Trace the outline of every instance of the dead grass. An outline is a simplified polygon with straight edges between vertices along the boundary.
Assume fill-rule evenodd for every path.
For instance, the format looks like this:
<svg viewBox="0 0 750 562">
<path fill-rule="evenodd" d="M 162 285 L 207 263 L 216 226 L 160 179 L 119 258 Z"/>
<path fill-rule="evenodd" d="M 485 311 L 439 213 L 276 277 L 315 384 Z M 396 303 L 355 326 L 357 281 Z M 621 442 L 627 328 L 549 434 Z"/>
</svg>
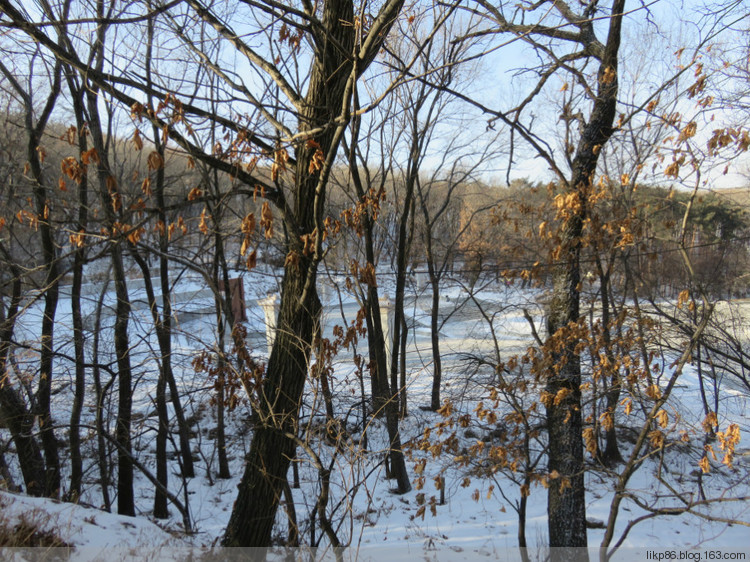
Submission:
<svg viewBox="0 0 750 562">
<path fill-rule="evenodd" d="M 56 534 L 47 513 L 36 509 L 21 515 L 16 519 L 12 520 L 2 513 L 4 506 L 4 502 L 0 502 L 0 548 L 16 548 L 37 547 L 54 548 L 71 546 Z"/>
</svg>

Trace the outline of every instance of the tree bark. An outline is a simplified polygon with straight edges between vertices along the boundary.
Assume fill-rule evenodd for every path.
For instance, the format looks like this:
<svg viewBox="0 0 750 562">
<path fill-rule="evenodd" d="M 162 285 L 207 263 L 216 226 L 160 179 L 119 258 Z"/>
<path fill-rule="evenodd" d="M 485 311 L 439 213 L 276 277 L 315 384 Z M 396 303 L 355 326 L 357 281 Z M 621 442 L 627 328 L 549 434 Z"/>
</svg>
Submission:
<svg viewBox="0 0 750 562">
<path fill-rule="evenodd" d="M 548 311 L 548 332 L 553 366 L 548 375 L 546 391 L 556 397 L 564 397 L 549 404 L 547 408 L 547 425 L 549 441 L 548 464 L 549 472 L 558 474 L 559 478 L 551 481 L 548 491 L 548 518 L 549 544 L 553 549 L 553 557 L 565 558 L 571 551 L 559 551 L 553 547 L 587 547 L 584 475 L 584 450 L 582 440 L 581 385 L 581 372 L 580 359 L 575 350 L 578 341 L 565 332 L 578 323 L 580 302 L 580 256 L 584 221 L 587 213 L 586 205 L 602 147 L 612 135 L 618 91 L 617 59 L 625 0 L 614 0 L 607 41 L 598 71 L 598 89 L 590 117 L 582 133 L 573 162 L 571 180 L 567 186 L 568 194 L 574 196 L 576 204 L 562 226 L 560 254 L 562 265 L 557 268 L 553 276 L 553 296 Z"/>
<path fill-rule="evenodd" d="M 610 423 L 605 431 L 605 449 L 600 455 L 600 459 L 606 466 L 612 466 L 622 461 L 622 457 L 619 450 L 616 427 L 616 410 L 620 395 L 620 375 L 616 370 L 611 373 L 611 378 L 607 381 L 606 376 L 610 373 L 605 373 L 605 394 L 607 415 L 611 417 Z M 600 257 L 596 256 L 596 264 L 599 271 L 602 312 L 602 337 L 606 355 L 610 365 L 615 365 L 611 336 L 610 291 L 611 277 L 609 268 L 605 273 Z"/>
<path fill-rule="evenodd" d="M 315 144 L 303 141 L 295 146 L 295 177 L 293 211 L 284 213 L 288 257 L 283 278 L 278 329 L 255 412 L 257 422 L 238 496 L 223 541 L 224 546 L 269 546 L 274 518 L 286 479 L 287 470 L 296 450 L 295 442 L 284 434 L 296 435 L 300 403 L 308 369 L 313 335 L 318 322 L 321 307 L 316 288 L 317 266 L 321 258 L 324 208 L 328 175 L 348 120 L 352 93 L 357 79 L 374 58 L 402 4 L 399 0 L 386 2 L 360 45 L 355 45 L 355 38 L 361 30 L 355 21 L 353 1 L 349 0 L 327 0 L 321 7 L 320 28 L 315 30 L 315 49 L 308 89 L 301 108 L 298 128 L 301 133 L 308 132 Z M 325 159 L 323 166 L 316 170 L 314 157 L 322 152 Z M 315 244 L 311 252 L 303 242 L 303 236 Z M 334 124 L 340 116 L 343 122 Z"/>
<path fill-rule="evenodd" d="M 39 220 L 39 230 L 46 273 L 44 297 L 44 309 L 42 323 L 39 381 L 37 390 L 35 412 L 39 419 L 40 435 L 44 451 L 46 470 L 45 488 L 47 497 L 55 497 L 59 496 L 61 485 L 60 462 L 58 451 L 58 442 L 54 432 L 51 410 L 51 393 L 53 376 L 55 316 L 59 299 L 59 270 L 56 246 L 49 218 L 49 203 L 38 150 L 40 146 L 38 134 L 31 125 L 31 108 L 28 108 L 28 125 L 29 140 L 27 153 L 34 183 L 34 192 Z"/>
<path fill-rule="evenodd" d="M 101 321 L 103 302 L 109 286 L 109 270 L 107 279 L 103 285 L 97 301 L 94 328 L 92 340 L 92 359 L 93 363 L 92 374 L 94 381 L 96 402 L 95 425 L 97 432 L 97 454 L 100 482 L 105 511 L 111 512 L 112 504 L 109 492 L 110 480 L 110 467 L 108 446 L 106 439 L 107 435 L 104 423 L 104 401 L 111 385 L 114 381 L 114 374 L 106 385 L 101 384 L 101 372 L 99 356 Z"/>
<path fill-rule="evenodd" d="M 238 495 L 223 541 L 224 546 L 269 546 L 275 514 L 283 489 L 289 464 L 295 453 L 295 444 L 284 433 L 297 434 L 297 422 L 299 405 L 305 383 L 311 343 L 315 322 L 314 311 L 316 307 L 317 294 L 311 290 L 306 301 L 298 302 L 293 297 L 302 293 L 307 276 L 301 268 L 287 267 L 283 281 L 279 326 L 269 362 L 261 398 L 255 411 L 257 418 L 253 437 Z"/>
<path fill-rule="evenodd" d="M 9 262 L 13 276 L 11 301 L 6 312 L 4 308 L 0 308 L 2 324 L 0 326 L 0 407 L 16 447 L 18 458 L 26 489 L 27 494 L 34 496 L 43 496 L 45 492 L 45 467 L 41 452 L 33 431 L 34 417 L 9 380 L 9 376 L 7 367 L 11 350 L 11 343 L 21 300 L 21 271 L 0 241 L 0 248 Z"/>
<path fill-rule="evenodd" d="M 71 468 L 70 486 L 67 497 L 74 502 L 80 498 L 83 473 L 81 450 L 80 424 L 86 389 L 85 346 L 85 337 L 83 319 L 81 308 L 81 290 L 83 282 L 83 269 L 85 262 L 85 245 L 77 246 L 74 253 L 73 276 L 71 291 L 71 302 L 75 363 L 74 395 L 70 419 L 70 446 Z M 81 133 L 85 126 L 83 95 L 72 70 L 68 68 L 66 72 L 68 86 L 71 94 L 77 129 Z M 88 225 L 88 174 L 83 174 L 78 189 L 78 213 L 76 232 L 83 235 Z M 78 134 L 77 139 L 77 146 L 80 154 L 88 150 L 88 142 L 85 134 Z"/>
<path fill-rule="evenodd" d="M 439 327 L 440 281 L 436 273 L 430 248 L 432 242 L 428 241 L 428 267 L 432 291 L 431 322 L 430 328 L 431 332 L 432 353 L 433 359 L 433 379 L 432 384 L 430 410 L 437 411 L 440 407 L 440 393 L 442 381 L 442 366 L 439 340 Z"/>
<path fill-rule="evenodd" d="M 225 289 L 225 297 L 223 302 L 220 295 L 216 294 L 215 301 L 217 318 L 218 340 L 218 369 L 217 392 L 217 443 L 219 470 L 217 476 L 222 479 L 227 479 L 231 477 L 226 449 L 225 414 L 225 376 L 227 359 L 226 354 L 226 329 L 228 324 L 233 325 L 234 321 L 231 304 L 231 291 L 228 270 L 223 247 L 223 242 L 216 224 L 217 231 L 215 235 L 215 252 L 213 268 L 213 277 L 217 287 L 222 282 Z M 216 222 L 217 220 L 216 213 L 212 213 Z M 217 181 L 213 183 L 218 186 Z"/>
<path fill-rule="evenodd" d="M 131 310 L 123 260 L 122 240 L 112 239 L 109 243 L 116 297 L 114 340 L 118 377 L 118 407 L 115 433 L 118 446 L 118 514 L 135 516 L 133 485 L 133 470 L 131 440 L 130 435 L 132 408 L 132 375 L 128 329 L 130 310 Z M 119 194 L 115 179 L 110 172 L 107 163 L 107 150 L 98 113 L 98 97 L 94 91 L 90 91 L 88 95 L 89 125 L 94 145 L 99 155 L 99 163 L 97 167 L 97 175 L 101 200 L 105 213 L 108 228 L 112 230 L 116 218 L 113 209 L 113 201 Z"/>
<path fill-rule="evenodd" d="M 307 376 L 313 336 L 321 306 L 316 290 L 317 256 L 308 252 L 300 245 L 302 235 L 314 236 L 317 228 L 322 228 L 322 214 L 325 198 L 325 182 L 309 167 L 316 149 L 309 143 L 300 143 L 295 150 L 296 159 L 294 217 L 286 217 L 287 249 L 296 259 L 287 261 L 282 284 L 278 326 L 259 400 L 255 408 L 256 420 L 255 430 L 238 494 L 223 540 L 223 546 L 269 546 L 276 510 L 283 491 L 290 462 L 295 454 L 296 444 L 284 434 L 297 435 L 300 402 Z M 321 23 L 325 32 L 321 44 L 317 45 L 304 111 L 299 124 L 300 132 L 326 126 L 323 132 L 313 137 L 325 156 L 336 149 L 341 131 L 329 126 L 338 115 L 345 100 L 345 88 L 351 67 L 349 58 L 354 46 L 353 7 L 351 0 L 330 0 L 324 3 Z"/>
<path fill-rule="evenodd" d="M 48 198 L 46 180 L 42 167 L 43 149 L 41 139 L 61 90 L 61 64 L 58 60 L 51 71 L 49 90 L 46 100 L 35 123 L 36 109 L 32 92 L 24 89 L 14 75 L 0 62 L 0 69 L 23 104 L 26 139 L 26 156 L 38 225 L 42 254 L 42 263 L 45 271 L 44 304 L 41 332 L 39 377 L 33 410 L 39 421 L 40 437 L 44 451 L 46 475 L 45 482 L 46 496 L 58 497 L 61 485 L 60 464 L 57 439 L 54 432 L 51 411 L 51 392 L 53 375 L 55 318 L 59 296 L 59 266 L 56 246 L 50 221 L 51 203 Z M 34 75 L 33 65 L 29 67 L 29 74 Z"/>
</svg>

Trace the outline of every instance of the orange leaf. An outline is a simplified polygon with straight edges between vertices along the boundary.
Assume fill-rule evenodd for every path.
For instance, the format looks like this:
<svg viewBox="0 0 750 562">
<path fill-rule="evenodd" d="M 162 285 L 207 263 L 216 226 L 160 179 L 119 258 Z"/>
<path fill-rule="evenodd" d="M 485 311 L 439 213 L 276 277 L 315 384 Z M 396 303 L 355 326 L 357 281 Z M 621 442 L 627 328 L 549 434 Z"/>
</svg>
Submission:
<svg viewBox="0 0 750 562">
<path fill-rule="evenodd" d="M 141 187 L 142 192 L 148 197 L 152 196 L 151 182 L 150 177 L 146 177 L 143 181 Z"/>
<path fill-rule="evenodd" d="M 207 220 L 207 210 L 204 206 L 200 216 L 199 229 L 202 234 L 207 235 L 209 230 Z"/>
<path fill-rule="evenodd" d="M 273 215 L 269 203 L 265 200 L 262 205 L 260 226 L 264 229 L 264 235 L 267 240 L 273 237 Z"/>
<path fill-rule="evenodd" d="M 257 250 L 254 249 L 248 256 L 248 257 L 246 261 L 246 266 L 248 270 L 251 270 L 255 268 L 257 264 Z"/>
<path fill-rule="evenodd" d="M 243 220 L 241 224 L 241 232 L 246 235 L 251 233 L 254 231 L 256 222 L 255 220 L 254 213 L 248 213 Z"/>
<path fill-rule="evenodd" d="M 149 170 L 158 170 L 164 166 L 164 161 L 161 155 L 158 152 L 154 151 L 149 154 L 147 159 L 147 163 Z"/>
<path fill-rule="evenodd" d="M 99 163 L 100 161 L 98 153 L 95 147 L 81 153 L 81 160 L 84 165 L 88 165 L 92 163 Z"/>
</svg>

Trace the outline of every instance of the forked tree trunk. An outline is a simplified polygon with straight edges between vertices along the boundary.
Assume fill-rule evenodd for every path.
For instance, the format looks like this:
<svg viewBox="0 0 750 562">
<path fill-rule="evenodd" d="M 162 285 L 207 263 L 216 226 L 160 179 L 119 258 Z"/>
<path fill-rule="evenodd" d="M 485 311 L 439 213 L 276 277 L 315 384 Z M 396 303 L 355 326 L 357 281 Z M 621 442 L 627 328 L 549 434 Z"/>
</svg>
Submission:
<svg viewBox="0 0 750 562">
<path fill-rule="evenodd" d="M 54 432 L 51 410 L 51 394 L 53 377 L 55 317 L 59 298 L 59 270 L 56 246 L 49 218 L 49 203 L 38 150 L 39 144 L 37 135 L 30 129 L 27 155 L 30 164 L 34 185 L 34 191 L 39 219 L 39 229 L 46 272 L 41 338 L 40 369 L 35 412 L 39 419 L 40 435 L 44 451 L 46 470 L 46 496 L 55 497 L 59 496 L 61 485 L 60 462 L 58 451 L 58 442 Z"/>
<path fill-rule="evenodd" d="M 318 192 L 318 177 L 309 167 L 316 148 L 308 143 L 300 143 L 295 150 L 296 162 L 294 217 L 287 217 L 288 251 L 296 253 L 297 260 L 287 262 L 282 283 L 280 308 L 276 334 L 260 396 L 254 411 L 256 419 L 254 433 L 239 491 L 223 540 L 223 546 L 269 546 L 276 512 L 285 484 L 290 461 L 295 455 L 296 444 L 291 436 L 297 436 L 300 401 L 307 377 L 312 341 L 320 310 L 315 280 L 317 267 L 314 257 L 301 248 L 298 236 L 312 233 L 321 223 L 326 185 Z M 326 34 L 315 55 L 304 112 L 298 127 L 303 131 L 330 124 L 340 111 L 344 100 L 344 89 L 351 65 L 347 59 L 353 48 L 354 30 L 350 22 L 354 21 L 353 6 L 350 0 L 330 0 L 323 5 L 322 24 Z M 330 126 L 314 138 L 325 155 L 334 147 L 334 131 Z"/>
<path fill-rule="evenodd" d="M 159 232 L 159 271 L 162 303 L 161 320 L 156 327 L 162 361 L 157 396 L 157 400 L 166 399 L 165 387 L 168 386 L 177 424 L 180 448 L 182 476 L 186 478 L 195 477 L 195 472 L 189 438 L 189 428 L 186 421 L 172 366 L 172 322 L 171 285 L 169 277 L 169 245 L 170 236 L 163 227 Z M 156 170 L 156 180 L 154 188 L 154 195 L 156 199 L 157 219 L 162 226 L 167 224 L 165 189 L 165 170 L 163 165 Z M 148 39 L 147 45 L 146 68 L 147 83 L 150 87 L 152 83 L 152 57 L 154 30 L 154 19 L 149 17 L 147 29 Z M 165 146 L 161 138 L 163 131 L 152 123 L 152 136 L 155 148 L 164 161 Z M 158 438 L 163 443 L 162 448 L 166 447 L 167 433 Z M 149 106 L 153 108 L 153 99 L 149 95 L 148 100 Z M 161 411 L 166 412 L 167 408 L 165 403 L 163 408 Z M 168 425 L 161 431 L 168 432 Z M 166 498 L 160 501 L 166 502 Z"/>
<path fill-rule="evenodd" d="M 584 475 L 584 451 L 582 439 L 581 390 L 581 370 L 580 359 L 575 350 L 578 341 L 565 332 L 579 321 L 580 291 L 580 256 L 587 201 L 602 148 L 612 135 L 618 91 L 617 63 L 621 26 L 625 0 L 614 0 L 607 42 L 599 65 L 597 95 L 589 119 L 582 132 L 572 166 L 572 178 L 568 185 L 568 194 L 574 195 L 577 204 L 561 229 L 560 265 L 553 275 L 553 295 L 548 311 L 548 343 L 555 367 L 548 373 L 546 391 L 560 400 L 551 401 L 547 409 L 547 420 L 549 444 L 548 461 L 549 472 L 559 474 L 559 478 L 551 481 L 548 490 L 548 517 L 549 545 L 554 559 L 565 559 L 577 556 L 573 550 L 553 547 L 587 547 Z"/>
<path fill-rule="evenodd" d="M 310 135 L 317 145 L 302 140 L 295 147 L 296 162 L 293 209 L 288 209 L 285 218 L 288 252 L 294 252 L 293 259 L 287 261 L 283 278 L 278 328 L 255 413 L 257 422 L 238 495 L 223 540 L 223 546 L 269 546 L 278 501 L 282 495 L 290 462 L 294 456 L 300 404 L 308 370 L 312 342 L 321 307 L 316 288 L 317 269 L 323 225 L 328 167 L 316 169 L 313 158 L 319 149 L 329 165 L 340 143 L 346 123 L 333 124 L 342 113 L 347 117 L 351 91 L 346 90 L 374 58 L 402 3 L 394 0 L 387 2 L 378 16 L 371 21 L 370 31 L 362 43 L 355 70 L 352 65 L 352 55 L 355 51 L 355 36 L 362 31 L 355 22 L 353 1 L 349 0 L 328 0 L 322 4 L 308 89 L 300 111 L 299 132 L 320 131 Z M 307 252 L 300 236 L 308 236 L 317 241 L 313 253 Z M 372 37 L 372 30 L 381 30 Z"/>
<path fill-rule="evenodd" d="M 399 397 L 400 399 L 399 384 L 400 360 L 402 348 L 402 332 L 406 332 L 406 324 L 404 316 L 404 309 L 408 248 L 410 244 L 409 227 L 410 218 L 413 214 L 413 201 L 414 187 L 418 171 L 414 169 L 409 171 L 406 181 L 402 213 L 399 220 L 396 263 L 396 286 L 395 290 L 393 328 L 391 336 L 390 379 L 390 392 L 391 400 L 395 402 L 396 407 L 400 412 Z M 412 152 L 416 152 L 416 147 L 412 147 Z"/>
<path fill-rule="evenodd" d="M 366 296 L 364 303 L 367 333 L 372 405 L 376 415 L 381 415 L 385 404 L 388 399 L 388 367 L 385 338 L 382 322 L 378 286 L 372 284 L 367 286 Z M 372 197 L 374 188 L 370 189 L 365 187 L 357 161 L 356 147 L 359 140 L 359 136 L 361 121 L 358 117 L 354 117 L 351 129 L 351 143 L 347 151 L 350 175 L 351 179 L 360 202 L 366 201 L 368 197 Z M 374 238 L 375 221 L 367 205 L 361 218 L 361 229 L 364 245 L 366 262 L 375 268 L 377 263 Z M 356 111 L 358 107 L 358 100 L 355 94 L 354 101 Z M 383 183 L 379 187 L 383 190 Z"/>
<path fill-rule="evenodd" d="M 159 311 L 151 277 L 151 271 L 145 258 L 139 254 L 137 248 L 131 245 L 129 249 L 131 255 L 141 270 L 149 308 L 151 312 L 161 356 L 157 361 L 159 369 L 155 397 L 158 426 L 156 440 L 156 478 L 163 488 L 158 487 L 155 491 L 153 515 L 156 519 L 165 519 L 169 516 L 167 494 L 163 491 L 168 488 L 167 444 L 169 429 L 169 423 L 166 399 L 166 380 L 165 369 L 169 356 L 168 335 L 165 331 Z"/>
<path fill-rule="evenodd" d="M 110 240 L 110 252 L 116 297 L 114 336 L 114 344 L 118 376 L 118 405 L 115 434 L 118 447 L 118 514 L 135 516 L 133 485 L 133 471 L 131 439 L 130 433 L 132 410 L 132 375 L 128 327 L 131 308 L 126 280 L 121 240 Z M 102 206 L 105 210 L 106 223 L 110 230 L 117 219 L 113 207 L 113 202 L 119 195 L 117 184 L 108 167 L 106 145 L 98 114 L 98 98 L 93 91 L 88 93 L 89 124 L 94 146 L 98 153 L 100 162 L 97 167 L 97 177 Z"/>
</svg>

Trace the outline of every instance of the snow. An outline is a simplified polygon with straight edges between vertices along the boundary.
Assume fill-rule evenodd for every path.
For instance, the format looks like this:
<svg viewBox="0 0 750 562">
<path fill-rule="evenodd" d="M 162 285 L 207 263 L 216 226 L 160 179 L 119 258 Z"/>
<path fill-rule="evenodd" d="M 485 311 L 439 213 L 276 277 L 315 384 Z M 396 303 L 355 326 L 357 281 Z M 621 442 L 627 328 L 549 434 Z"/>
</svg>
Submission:
<svg viewBox="0 0 750 562">
<path fill-rule="evenodd" d="M 359 382 L 351 350 L 344 350 L 336 360 L 333 387 L 337 414 L 351 410 L 347 426 L 350 437 L 336 459 L 328 512 L 341 538 L 351 546 L 347 556 L 363 559 L 396 560 L 427 556 L 437 559 L 493 559 L 517 555 L 518 518 L 514 508 L 520 497 L 519 487 L 502 470 L 487 478 L 473 476 L 467 487 L 462 485 L 468 469 L 458 466 L 446 452 L 439 459 L 421 450 L 408 449 L 410 473 L 420 459 L 426 459 L 424 488 L 401 496 L 393 494 L 382 463 L 388 441 L 383 421 L 376 419 L 368 427 L 369 450 L 360 447 Z M 200 349 L 215 349 L 213 295 L 200 278 L 186 274 L 176 283 L 174 304 L 179 331 L 175 341 L 174 364 L 187 416 L 191 417 L 197 476 L 183 480 L 175 454 L 170 464 L 169 489 L 188 504 L 195 533 L 185 535 L 180 514 L 170 505 L 171 518 L 156 524 L 151 517 L 154 486 L 136 471 L 136 518 L 104 513 L 94 460 L 95 434 L 84 432 L 85 478 L 83 506 L 0 492 L 1 520 L 14 521 L 29 514 L 54 531 L 83 558 L 128 559 L 128 547 L 154 554 L 154 559 L 181 558 L 188 548 L 207 549 L 218 544 L 228 520 L 251 437 L 248 408 L 242 405 L 227 416 L 231 480 L 218 480 L 214 410 L 209 404 L 211 381 L 193 371 L 191 362 Z M 747 393 L 738 388 L 721 388 L 720 427 L 737 422 L 743 438 L 732 469 L 721 465 L 721 453 L 708 475 L 700 476 L 697 464 L 704 443 L 700 426 L 703 416 L 696 369 L 688 364 L 670 400 L 671 437 L 687 429 L 691 443 L 670 445 L 662 454 L 649 456 L 627 486 L 640 505 L 628 498 L 621 504 L 615 541 L 629 522 L 648 513 L 647 508 L 684 506 L 674 493 L 697 502 L 700 482 L 712 502 L 695 509 L 714 520 L 689 514 L 653 517 L 636 524 L 621 545 L 626 549 L 660 548 L 750 550 L 750 501 L 731 501 L 749 495 L 750 454 L 746 446 L 748 427 Z M 457 412 L 471 413 L 486 395 L 480 384 L 489 375 L 480 368 L 475 371 L 465 359 L 470 356 L 496 353 L 487 329 L 491 321 L 504 360 L 534 344 L 523 309 L 528 310 L 538 330 L 542 332 L 541 292 L 498 283 L 487 286 L 472 300 L 458 283 L 443 291 L 441 336 L 445 397 L 453 400 Z M 402 441 L 415 443 L 425 429 L 444 421 L 440 415 L 419 408 L 429 403 L 432 367 L 429 333 L 430 291 L 407 299 L 413 323 L 407 358 L 410 414 L 401 424 Z M 131 338 L 135 371 L 133 447 L 148 469 L 154 470 L 153 457 L 156 424 L 154 398 L 157 369 L 153 357 L 157 348 L 147 307 L 135 306 Z M 255 301 L 276 290 L 277 280 L 268 273 L 244 276 L 248 310 L 248 342 L 261 361 L 266 355 L 264 315 Z M 595 467 L 592 460 L 586 475 L 587 518 L 592 522 L 606 522 L 618 474 Z M 309 520 L 320 486 L 316 469 L 300 449 L 298 463 L 301 487 L 292 490 L 301 534 L 309 543 Z M 324 291 L 324 335 L 331 337 L 334 324 L 353 321 L 358 307 L 353 296 L 346 294 L 342 277 Z M 546 491 L 538 484 L 531 485 L 525 531 L 531 548 L 543 549 L 546 539 Z M 58 360 L 60 372 L 53 398 L 54 418 L 61 426 L 68 421 L 73 365 Z M 34 344 L 41 322 L 41 303 L 32 301 L 23 317 L 18 338 Z M 69 301 L 63 297 L 58 312 L 58 346 L 72 356 L 72 347 L 65 332 L 72 326 Z M 325 422 L 314 387 L 306 395 L 302 411 L 303 423 Z M 102 332 L 104 360 L 115 358 L 111 340 L 112 310 L 106 311 Z M 464 429 L 456 430 L 461 446 L 469 446 L 491 428 L 473 424 L 471 435 Z M 430 498 L 440 496 L 432 481 L 439 473 L 445 478 L 446 504 L 429 507 Z M 85 292 L 86 314 L 92 315 L 102 284 L 90 283 Z M 311 438 L 307 444 L 327 463 L 334 451 L 324 440 Z M 146 302 L 141 282 L 130 284 L 134 302 Z M 589 545 L 596 547 L 603 539 L 603 529 L 588 530 Z M 287 533 L 284 505 L 277 516 L 279 540 Z M 89 389 L 85 423 L 93 425 L 93 391 Z M 35 363 L 35 352 L 20 353 L 21 367 Z M 104 404 L 112 431 L 114 402 Z M 420 493 L 428 504 L 423 517 L 418 514 Z M 9 442 L 8 430 L 0 429 L 0 447 Z M 359 341 L 355 352 L 366 356 L 366 341 Z M 103 301 L 112 308 L 115 298 L 109 289 Z M 16 483 L 21 481 L 17 466 L 12 466 Z M 623 441 L 623 453 L 628 454 L 631 445 Z M 631 417 L 637 428 L 638 413 Z"/>
<path fill-rule="evenodd" d="M 146 518 L 137 518 L 125 517 L 70 503 L 43 498 L 37 498 L 0 491 L 0 504 L 3 522 L 11 527 L 22 520 L 38 523 L 40 530 L 55 533 L 66 543 L 90 551 L 98 550 L 103 553 L 112 548 L 137 545 L 144 548 L 177 547 L 180 543 L 177 539 Z"/>
</svg>

